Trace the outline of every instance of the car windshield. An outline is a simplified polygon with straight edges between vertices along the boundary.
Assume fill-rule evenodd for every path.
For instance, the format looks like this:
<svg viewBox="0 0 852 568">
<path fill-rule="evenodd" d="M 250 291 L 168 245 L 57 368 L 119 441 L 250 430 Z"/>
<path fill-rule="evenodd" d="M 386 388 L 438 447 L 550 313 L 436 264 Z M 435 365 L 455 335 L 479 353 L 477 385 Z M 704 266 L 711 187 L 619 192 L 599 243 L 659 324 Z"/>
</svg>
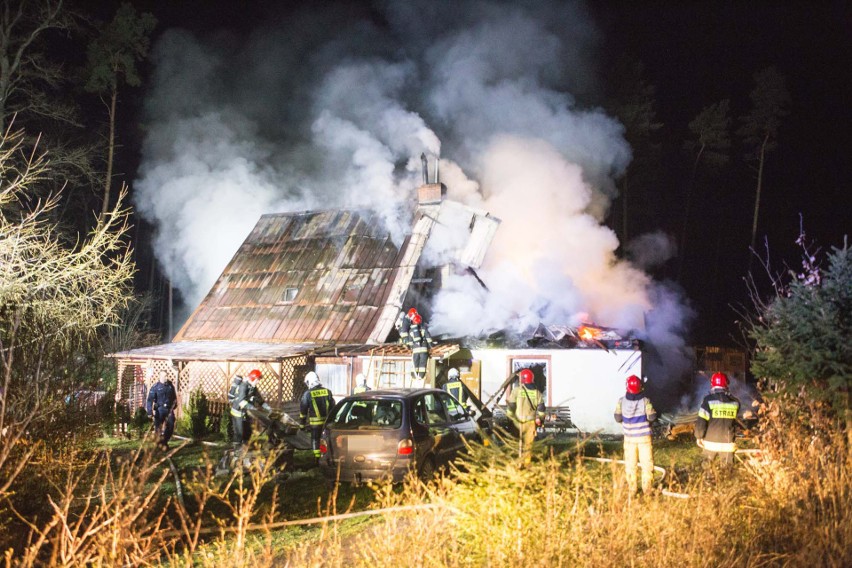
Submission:
<svg viewBox="0 0 852 568">
<path fill-rule="evenodd" d="M 326 425 L 331 428 L 346 429 L 399 429 L 402 424 L 402 404 L 401 400 L 377 399 L 351 399 L 343 402 Z"/>
</svg>

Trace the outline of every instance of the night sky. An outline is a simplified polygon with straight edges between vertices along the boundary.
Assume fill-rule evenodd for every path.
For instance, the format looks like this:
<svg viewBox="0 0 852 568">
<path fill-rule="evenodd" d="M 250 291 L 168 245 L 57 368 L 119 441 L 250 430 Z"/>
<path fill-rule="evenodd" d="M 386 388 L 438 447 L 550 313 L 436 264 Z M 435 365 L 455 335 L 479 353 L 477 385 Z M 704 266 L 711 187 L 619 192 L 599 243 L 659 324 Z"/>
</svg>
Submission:
<svg viewBox="0 0 852 568">
<path fill-rule="evenodd" d="M 584 105 L 605 107 L 612 89 L 606 71 L 623 56 L 643 62 L 647 80 L 656 87 L 656 113 L 663 127 L 655 138 L 661 147 L 655 183 L 642 194 L 645 203 L 636 233 L 661 230 L 675 236 L 681 231 L 684 194 L 691 162 L 682 150 L 688 124 L 702 108 L 728 97 L 734 118 L 747 113 L 754 72 L 773 65 L 786 77 L 793 104 L 789 116 L 782 120 L 778 149 L 767 157 L 758 239 L 766 239 L 775 263 L 797 261 L 796 240 L 801 215 L 807 234 L 823 247 L 841 245 L 850 228 L 850 182 L 852 178 L 849 97 L 852 84 L 852 9 L 847 2 L 733 2 L 591 2 L 588 8 L 598 32 L 595 78 L 585 92 L 574 93 Z M 750 265 L 749 243 L 755 182 L 735 143 L 729 170 L 717 178 L 701 183 L 696 195 L 681 284 L 698 314 L 689 340 L 704 343 L 731 343 L 736 333 L 733 307 L 747 301 L 743 278 Z M 226 31 L 239 37 L 275 18 L 288 18 L 305 8 L 324 4 L 315 2 L 151 1 L 136 0 L 132 4 L 155 15 L 159 22 L 155 36 L 177 26 L 205 36 Z M 120 167 L 133 180 L 144 126 L 142 116 L 143 87 L 124 91 L 119 134 L 124 145 Z M 141 288 L 148 282 L 152 255 L 147 241 L 151 228 L 139 220 L 136 232 Z M 382 17 L 365 2 L 346 4 L 353 17 L 369 19 L 382 27 Z M 675 279 L 677 257 L 651 272 L 658 279 Z M 113 2 L 93 3 L 89 9 L 109 17 Z M 607 223 L 617 231 L 619 200 L 615 199 Z"/>
</svg>

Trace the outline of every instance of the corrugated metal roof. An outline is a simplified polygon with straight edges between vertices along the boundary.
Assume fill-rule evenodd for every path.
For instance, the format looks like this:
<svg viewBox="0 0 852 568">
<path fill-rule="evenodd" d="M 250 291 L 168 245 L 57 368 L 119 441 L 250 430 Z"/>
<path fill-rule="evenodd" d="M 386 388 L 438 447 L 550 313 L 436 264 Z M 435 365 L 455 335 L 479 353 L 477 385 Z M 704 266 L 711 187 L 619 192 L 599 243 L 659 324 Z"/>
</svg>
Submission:
<svg viewBox="0 0 852 568">
<path fill-rule="evenodd" d="M 263 215 L 211 290 L 175 338 L 176 342 L 191 340 L 220 340 L 300 343 L 308 342 L 365 343 L 374 329 L 397 273 L 401 248 L 394 245 L 378 217 L 373 213 L 337 210 Z"/>
<path fill-rule="evenodd" d="M 111 354 L 110 356 L 119 359 L 143 360 L 148 359 L 166 359 L 200 361 L 272 361 L 309 352 L 319 347 L 315 344 L 286 344 L 243 342 L 237 341 L 183 341 L 134 349 Z"/>
</svg>

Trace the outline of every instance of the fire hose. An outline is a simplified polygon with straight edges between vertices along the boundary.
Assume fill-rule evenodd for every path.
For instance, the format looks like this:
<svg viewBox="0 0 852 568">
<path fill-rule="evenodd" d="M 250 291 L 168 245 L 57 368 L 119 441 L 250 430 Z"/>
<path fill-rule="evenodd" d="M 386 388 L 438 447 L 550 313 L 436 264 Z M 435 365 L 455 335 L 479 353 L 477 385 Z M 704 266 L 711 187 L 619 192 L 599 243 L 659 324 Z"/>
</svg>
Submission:
<svg viewBox="0 0 852 568">
<path fill-rule="evenodd" d="M 624 464 L 626 461 L 610 458 L 588 457 L 583 456 L 583 460 L 595 461 L 601 463 L 615 463 Z M 690 495 L 685 493 L 681 493 L 670 491 L 665 489 L 661 489 L 661 494 L 668 497 L 683 499 L 689 499 Z M 666 469 L 660 466 L 654 465 L 654 470 L 660 473 L 661 476 L 657 483 L 662 483 L 666 475 Z"/>
</svg>

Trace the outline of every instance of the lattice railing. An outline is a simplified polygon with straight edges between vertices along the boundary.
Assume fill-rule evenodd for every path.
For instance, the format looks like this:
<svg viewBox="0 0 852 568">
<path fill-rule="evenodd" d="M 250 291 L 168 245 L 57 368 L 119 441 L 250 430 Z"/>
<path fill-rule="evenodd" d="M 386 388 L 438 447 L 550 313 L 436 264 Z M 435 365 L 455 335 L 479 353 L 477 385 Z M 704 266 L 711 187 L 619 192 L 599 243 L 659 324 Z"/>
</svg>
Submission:
<svg viewBox="0 0 852 568">
<path fill-rule="evenodd" d="M 313 360 L 303 355 L 272 362 L 211 362 L 199 361 L 177 362 L 177 366 L 166 360 L 151 359 L 145 362 L 118 361 L 119 383 L 117 402 L 126 406 L 131 416 L 137 407 L 144 407 L 148 391 L 158 379 L 160 372 L 166 372 L 175 385 L 178 396 L 178 414 L 180 414 L 190 395 L 195 389 L 201 389 L 210 401 L 223 404 L 214 404 L 210 407 L 217 413 L 226 407 L 227 393 L 234 375 L 247 376 L 252 369 L 259 369 L 262 375 L 259 384 L 259 388 L 266 401 L 275 406 L 290 406 L 298 401 L 305 388 L 303 381 L 305 374 L 313 368 Z"/>
</svg>

